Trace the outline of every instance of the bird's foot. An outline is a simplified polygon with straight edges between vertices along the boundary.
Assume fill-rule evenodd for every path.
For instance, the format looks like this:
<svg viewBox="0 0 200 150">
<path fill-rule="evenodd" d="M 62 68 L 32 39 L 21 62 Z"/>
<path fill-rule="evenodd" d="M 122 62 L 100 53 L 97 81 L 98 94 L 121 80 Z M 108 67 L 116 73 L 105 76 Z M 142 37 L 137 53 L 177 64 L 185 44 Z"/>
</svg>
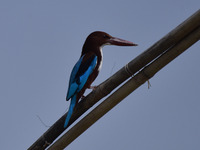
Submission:
<svg viewBox="0 0 200 150">
<path fill-rule="evenodd" d="M 81 99 L 84 99 L 86 97 L 83 95 L 82 94 Z"/>
<path fill-rule="evenodd" d="M 90 86 L 89 89 L 95 90 L 97 87 L 98 86 Z"/>
</svg>

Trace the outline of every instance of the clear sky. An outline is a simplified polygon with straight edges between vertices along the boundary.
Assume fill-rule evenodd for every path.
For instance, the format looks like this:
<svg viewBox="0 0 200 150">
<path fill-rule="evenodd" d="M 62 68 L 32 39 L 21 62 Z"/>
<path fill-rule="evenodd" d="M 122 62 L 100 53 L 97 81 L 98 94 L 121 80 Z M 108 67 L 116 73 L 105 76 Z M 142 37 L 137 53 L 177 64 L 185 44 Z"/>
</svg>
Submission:
<svg viewBox="0 0 200 150">
<path fill-rule="evenodd" d="M 102 69 L 97 79 L 95 80 L 94 85 L 98 85 L 135 57 L 141 53 L 200 8 L 200 0 L 169 0 L 165 1 L 159 0 L 86 0 L 82 1 L 46 0 L 0 0 L 0 66 L 1 70 L 0 77 L 0 116 L 1 120 L 0 127 L 0 141 L 1 149 L 6 150 L 21 150 L 26 149 L 45 132 L 48 128 L 43 125 L 37 116 L 39 116 L 46 125 L 50 126 L 67 111 L 69 104 L 65 99 L 70 73 L 72 68 L 80 56 L 82 46 L 87 36 L 92 32 L 98 30 L 105 31 L 111 35 L 137 43 L 140 46 L 134 47 L 125 47 L 107 46 L 103 48 L 104 56 L 104 60 Z M 80 149 L 85 150 L 120 150 L 124 149 L 135 150 L 200 150 L 200 70 L 199 66 L 200 62 L 200 43 L 198 42 L 163 69 L 150 80 L 152 86 L 149 90 L 146 83 L 144 84 L 97 122 L 66 148 L 72 150 L 76 150 Z"/>
</svg>

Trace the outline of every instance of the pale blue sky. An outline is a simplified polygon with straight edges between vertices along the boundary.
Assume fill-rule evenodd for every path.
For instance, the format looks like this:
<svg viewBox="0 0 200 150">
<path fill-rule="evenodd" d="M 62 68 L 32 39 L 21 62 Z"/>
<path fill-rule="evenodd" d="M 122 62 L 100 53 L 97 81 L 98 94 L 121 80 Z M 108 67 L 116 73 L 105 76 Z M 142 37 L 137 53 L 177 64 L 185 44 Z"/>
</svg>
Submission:
<svg viewBox="0 0 200 150">
<path fill-rule="evenodd" d="M 200 0 L 170 0 L 166 1 L 158 0 L 117 0 L 113 1 L 107 0 L 86 0 L 82 1 L 46 0 L 0 0 L 0 66 L 1 70 L 0 81 L 0 116 L 1 120 L 0 133 L 0 141 L 1 149 L 8 150 L 19 150 L 26 149 L 45 132 L 48 128 L 43 125 L 37 117 L 38 114 L 46 125 L 50 126 L 68 110 L 69 103 L 65 99 L 70 73 L 73 66 L 79 58 L 82 46 L 87 36 L 92 32 L 98 30 L 105 31 L 114 36 L 128 40 L 140 45 L 137 47 L 125 47 L 107 46 L 103 48 L 104 56 L 104 60 L 102 70 L 93 85 L 97 85 L 102 82 L 132 59 L 141 53 L 200 8 Z M 83 149 L 84 150 L 95 150 L 110 149 L 120 150 L 124 149 L 145 150 L 196 150 L 200 149 L 200 71 L 199 67 L 200 61 L 200 43 L 198 42 L 163 69 L 150 80 L 152 87 L 148 89 L 146 84 L 140 87 L 90 128 L 72 143 L 69 145 L 68 149 L 73 150 Z"/>
</svg>

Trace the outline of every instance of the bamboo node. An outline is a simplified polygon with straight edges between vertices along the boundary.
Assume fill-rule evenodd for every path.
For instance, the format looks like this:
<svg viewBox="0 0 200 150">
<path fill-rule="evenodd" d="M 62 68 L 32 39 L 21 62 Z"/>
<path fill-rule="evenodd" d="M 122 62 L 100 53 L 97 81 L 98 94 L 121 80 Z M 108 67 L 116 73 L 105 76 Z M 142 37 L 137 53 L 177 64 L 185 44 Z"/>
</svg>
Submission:
<svg viewBox="0 0 200 150">
<path fill-rule="evenodd" d="M 125 70 L 130 77 L 132 77 L 134 73 L 131 71 L 127 63 L 124 67 L 125 69 Z"/>
</svg>

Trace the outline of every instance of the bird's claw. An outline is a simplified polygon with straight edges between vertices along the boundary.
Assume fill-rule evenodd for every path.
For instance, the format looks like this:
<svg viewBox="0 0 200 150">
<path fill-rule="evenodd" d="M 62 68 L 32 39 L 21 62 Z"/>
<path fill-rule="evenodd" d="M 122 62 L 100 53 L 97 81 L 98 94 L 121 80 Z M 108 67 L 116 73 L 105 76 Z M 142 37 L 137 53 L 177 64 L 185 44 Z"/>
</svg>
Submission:
<svg viewBox="0 0 200 150">
<path fill-rule="evenodd" d="M 84 99 L 86 97 L 83 95 L 82 94 L 81 99 Z"/>
<path fill-rule="evenodd" d="M 98 86 L 90 86 L 89 89 L 95 90 L 97 87 Z"/>
</svg>

